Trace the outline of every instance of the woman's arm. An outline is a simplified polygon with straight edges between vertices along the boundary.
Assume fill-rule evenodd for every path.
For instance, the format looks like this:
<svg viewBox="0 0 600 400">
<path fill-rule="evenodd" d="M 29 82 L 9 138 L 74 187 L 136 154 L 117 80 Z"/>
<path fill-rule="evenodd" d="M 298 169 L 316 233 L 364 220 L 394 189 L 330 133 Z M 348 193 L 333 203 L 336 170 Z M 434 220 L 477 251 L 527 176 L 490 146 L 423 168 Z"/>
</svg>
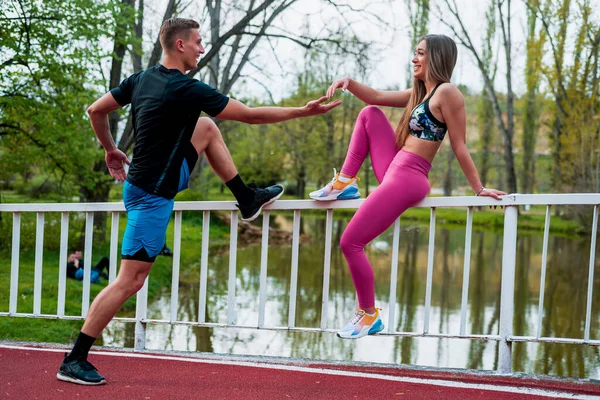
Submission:
<svg viewBox="0 0 600 400">
<path fill-rule="evenodd" d="M 348 90 L 355 96 L 367 104 L 372 105 L 387 106 L 403 108 L 407 105 L 411 95 L 412 89 L 401 91 L 380 91 L 360 83 L 350 78 L 343 78 L 334 81 L 327 91 L 327 97 L 330 98 L 335 94 L 336 89 L 340 88 L 343 91 Z"/>
<path fill-rule="evenodd" d="M 457 88 L 452 85 L 443 85 L 437 93 L 440 97 L 441 111 L 448 129 L 452 149 L 458 160 L 461 167 L 475 194 L 479 196 L 487 196 L 499 199 L 499 195 L 504 195 L 507 193 L 493 189 L 487 189 L 483 187 L 476 168 L 466 144 L 466 116 L 464 104 L 464 99 L 461 92 Z"/>
</svg>

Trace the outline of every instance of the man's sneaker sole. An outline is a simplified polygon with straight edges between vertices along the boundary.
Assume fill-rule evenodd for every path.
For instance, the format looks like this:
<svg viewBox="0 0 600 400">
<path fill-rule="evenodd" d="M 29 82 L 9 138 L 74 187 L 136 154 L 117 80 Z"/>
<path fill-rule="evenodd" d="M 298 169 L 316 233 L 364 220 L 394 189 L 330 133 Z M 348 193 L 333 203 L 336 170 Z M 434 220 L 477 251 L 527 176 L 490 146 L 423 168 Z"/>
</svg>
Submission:
<svg viewBox="0 0 600 400">
<path fill-rule="evenodd" d="M 241 218 L 243 222 L 244 221 L 248 222 L 252 221 L 257 218 L 260 214 L 263 208 L 264 207 L 272 203 L 281 197 L 284 192 L 284 190 L 282 190 L 279 194 L 263 204 L 254 215 L 248 218 Z"/>
<path fill-rule="evenodd" d="M 384 329 L 384 325 L 381 320 L 382 319 L 378 319 L 369 329 L 364 329 L 356 335 L 352 336 L 348 336 L 342 335 L 338 331 L 337 336 L 342 339 L 358 339 L 368 335 L 373 335 L 377 333 L 382 331 Z"/>
<path fill-rule="evenodd" d="M 93 382 L 85 381 L 72 377 L 66 374 L 61 371 L 60 370 L 57 374 L 57 379 L 62 381 L 83 385 L 101 385 L 106 384 L 106 380 L 105 379 L 101 381 L 97 382 Z"/>
</svg>

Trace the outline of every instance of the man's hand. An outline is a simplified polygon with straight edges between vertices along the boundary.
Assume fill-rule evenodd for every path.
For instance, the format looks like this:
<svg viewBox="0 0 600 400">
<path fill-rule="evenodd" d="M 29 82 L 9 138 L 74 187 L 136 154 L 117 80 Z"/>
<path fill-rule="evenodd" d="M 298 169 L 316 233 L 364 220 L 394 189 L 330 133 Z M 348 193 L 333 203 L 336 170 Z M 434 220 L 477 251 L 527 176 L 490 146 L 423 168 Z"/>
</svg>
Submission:
<svg viewBox="0 0 600 400">
<path fill-rule="evenodd" d="M 124 167 L 124 163 L 128 165 L 131 164 L 127 157 L 123 152 L 118 149 L 115 149 L 111 151 L 106 151 L 105 158 L 108 169 L 111 176 L 118 180 L 119 182 L 123 182 L 126 178 L 126 173 Z"/>
<path fill-rule="evenodd" d="M 323 114 L 336 107 L 343 103 L 340 99 L 326 104 L 322 104 L 328 99 L 326 95 L 318 99 L 308 102 L 304 108 L 307 110 L 309 116 Z"/>
</svg>

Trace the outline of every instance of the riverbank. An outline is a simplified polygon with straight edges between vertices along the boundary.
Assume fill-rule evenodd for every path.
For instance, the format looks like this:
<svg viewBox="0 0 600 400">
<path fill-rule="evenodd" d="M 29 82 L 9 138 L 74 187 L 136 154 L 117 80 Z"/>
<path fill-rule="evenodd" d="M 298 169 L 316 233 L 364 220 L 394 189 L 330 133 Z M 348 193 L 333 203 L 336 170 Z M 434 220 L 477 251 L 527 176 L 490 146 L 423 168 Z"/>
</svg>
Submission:
<svg viewBox="0 0 600 400">
<path fill-rule="evenodd" d="M 500 209 L 493 210 L 477 209 L 473 214 L 473 226 L 475 230 L 490 231 L 498 232 L 502 230 L 504 225 L 504 212 Z M 541 209 L 533 209 L 527 212 L 521 212 L 518 222 L 518 227 L 520 234 L 543 234 L 545 223 L 545 212 Z M 442 228 L 465 228 L 467 219 L 467 209 L 453 208 L 436 208 L 436 226 Z M 550 229 L 551 233 L 558 236 L 577 236 L 585 232 L 577 222 L 556 216 L 551 216 Z M 409 208 L 401 217 L 401 221 L 419 222 L 428 226 L 430 219 L 430 208 Z M 350 219 L 357 210 L 351 209 L 335 209 L 335 215 Z M 324 210 L 304 210 L 301 214 L 317 218 L 325 218 Z M 293 211 L 281 211 L 285 215 L 293 215 Z"/>
</svg>

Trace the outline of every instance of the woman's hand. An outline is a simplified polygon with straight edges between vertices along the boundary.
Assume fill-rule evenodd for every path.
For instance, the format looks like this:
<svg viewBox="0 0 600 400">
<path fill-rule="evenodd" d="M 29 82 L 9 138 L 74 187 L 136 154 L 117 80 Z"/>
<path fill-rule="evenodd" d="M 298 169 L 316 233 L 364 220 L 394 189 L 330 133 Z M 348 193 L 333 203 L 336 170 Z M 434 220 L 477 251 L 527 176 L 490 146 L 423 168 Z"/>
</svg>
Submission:
<svg viewBox="0 0 600 400">
<path fill-rule="evenodd" d="M 327 98 L 329 99 L 334 95 L 336 90 L 340 87 L 342 91 L 346 91 L 351 81 L 351 78 L 345 77 L 347 78 L 342 78 L 334 81 L 328 89 L 327 92 Z"/>
<path fill-rule="evenodd" d="M 497 200 L 500 200 L 499 196 L 506 195 L 508 194 L 504 192 L 499 190 L 494 189 L 482 188 L 478 194 L 476 195 L 479 196 L 484 196 L 491 197 Z"/>
</svg>

